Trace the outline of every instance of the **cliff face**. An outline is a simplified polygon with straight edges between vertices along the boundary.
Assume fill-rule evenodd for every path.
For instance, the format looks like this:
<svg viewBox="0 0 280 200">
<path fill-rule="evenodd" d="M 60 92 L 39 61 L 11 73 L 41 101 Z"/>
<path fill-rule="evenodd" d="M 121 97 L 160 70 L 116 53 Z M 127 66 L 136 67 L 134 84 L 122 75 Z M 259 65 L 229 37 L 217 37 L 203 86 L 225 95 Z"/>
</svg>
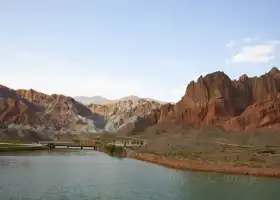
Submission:
<svg viewBox="0 0 280 200">
<path fill-rule="evenodd" d="M 43 107 L 45 114 L 46 114 L 56 120 L 59 124 L 64 125 L 69 125 L 78 117 L 93 119 L 93 115 L 89 109 L 85 106 L 83 104 L 79 103 L 73 99 L 73 98 L 62 95 L 52 94 L 54 95 L 47 95 L 43 93 L 38 92 L 31 89 L 32 90 L 17 90 L 16 93 L 23 98 L 39 107 Z"/>
<path fill-rule="evenodd" d="M 102 117 L 99 122 L 100 126 L 104 126 L 103 127 L 105 131 L 116 131 L 120 129 L 124 130 L 124 129 L 128 130 L 128 127 L 133 127 L 141 122 L 141 124 L 149 125 L 150 123 L 147 117 L 152 111 L 161 107 L 161 104 L 157 102 L 144 99 L 139 99 L 137 100 L 132 100 L 120 101 L 103 105 L 92 104 L 88 106 L 93 113 Z"/>
<path fill-rule="evenodd" d="M 49 95 L 38 92 L 34 90 L 13 90 L 8 88 L 4 86 L 0 86 L 0 123 L 5 126 L 12 124 L 27 125 L 43 129 L 52 129 L 59 130 L 64 128 L 73 130 L 77 128 L 83 128 L 92 126 L 94 129 L 94 116 L 89 109 L 85 106 L 77 102 L 72 98 L 61 95 Z"/>
<path fill-rule="evenodd" d="M 237 130 L 237 131 L 253 129 L 269 125 L 278 123 L 280 115 L 280 73 L 278 69 L 274 67 L 267 73 L 259 77 L 254 77 L 250 78 L 243 74 L 238 80 L 231 80 L 224 72 L 215 72 L 199 78 L 196 83 L 193 81 L 188 84 L 185 94 L 181 100 L 175 106 L 169 105 L 162 106 L 160 110 L 154 112 L 153 119 L 157 124 L 172 119 L 183 124 L 198 125 L 204 125 L 213 124 L 225 130 Z"/>
<path fill-rule="evenodd" d="M 21 123 L 33 125 L 40 124 L 41 122 L 37 115 L 38 114 L 42 112 L 41 108 L 29 102 L 25 99 L 23 99 L 19 96 L 17 94 L 15 91 L 8 88 L 4 86 L 0 85 L 0 122 L 2 125 L 14 123 Z"/>
</svg>

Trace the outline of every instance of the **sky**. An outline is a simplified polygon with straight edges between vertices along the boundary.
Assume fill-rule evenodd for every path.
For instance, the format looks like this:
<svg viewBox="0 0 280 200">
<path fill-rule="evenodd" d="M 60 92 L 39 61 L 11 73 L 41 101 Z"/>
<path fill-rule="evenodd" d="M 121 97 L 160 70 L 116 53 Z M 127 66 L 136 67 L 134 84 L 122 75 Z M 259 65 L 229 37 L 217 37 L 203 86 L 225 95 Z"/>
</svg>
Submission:
<svg viewBox="0 0 280 200">
<path fill-rule="evenodd" d="M 27 89 L 31 88 L 48 94 L 57 93 L 72 96 L 93 96 L 98 95 L 113 99 L 131 95 L 175 102 L 181 99 L 185 92 L 187 84 L 192 80 L 196 81 L 200 75 L 223 70 L 231 79 L 238 79 L 240 75 L 245 73 L 249 76 L 258 76 L 278 65 L 280 61 L 280 28 L 279 24 L 280 16 L 280 1 L 274 0 L 130 0 L 50 0 L 46 1 L 28 0 L 0 0 L 0 84 L 16 89 L 22 88 Z"/>
</svg>

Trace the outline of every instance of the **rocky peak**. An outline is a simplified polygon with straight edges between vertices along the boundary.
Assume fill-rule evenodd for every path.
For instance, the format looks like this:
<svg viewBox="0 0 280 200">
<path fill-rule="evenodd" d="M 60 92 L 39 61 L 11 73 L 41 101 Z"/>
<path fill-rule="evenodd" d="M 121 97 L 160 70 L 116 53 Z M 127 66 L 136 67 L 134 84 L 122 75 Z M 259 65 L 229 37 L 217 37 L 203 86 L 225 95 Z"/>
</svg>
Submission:
<svg viewBox="0 0 280 200">
<path fill-rule="evenodd" d="M 268 73 L 272 75 L 273 75 L 279 72 L 278 68 L 274 66 L 273 68 L 272 66 L 272 68 Z"/>
<path fill-rule="evenodd" d="M 247 74 L 244 74 L 239 77 L 239 81 L 243 81 L 248 80 L 248 78 Z"/>
<path fill-rule="evenodd" d="M 23 89 L 19 89 L 15 91 L 17 92 L 16 93 L 23 98 L 31 102 L 38 104 L 43 104 L 45 101 L 48 95 L 45 94 L 32 89 L 27 90 Z"/>
<path fill-rule="evenodd" d="M 197 81 L 197 82 L 192 81 L 187 87 L 185 97 L 180 101 L 185 102 L 186 107 L 206 107 L 206 106 L 211 100 L 223 98 L 227 101 L 232 101 L 232 91 L 233 89 L 231 81 L 229 77 L 223 72 L 218 71 L 207 75 L 203 77 L 201 76 Z"/>
<path fill-rule="evenodd" d="M 280 106 L 279 102 L 280 92 L 280 75 L 279 70 L 274 66 L 269 72 L 257 77 L 248 77 L 245 73 L 237 80 L 232 80 L 224 73 L 219 71 L 209 74 L 203 77 L 201 75 L 196 82 L 192 80 L 188 85 L 185 94 L 181 100 L 176 104 L 174 108 L 168 109 L 165 107 L 161 107 L 160 111 L 158 111 L 154 118 L 160 122 L 168 120 L 170 121 L 170 116 L 174 117 L 182 123 L 191 124 L 213 124 L 222 127 L 226 130 L 242 130 L 261 127 L 274 124 L 280 121 Z"/>
</svg>

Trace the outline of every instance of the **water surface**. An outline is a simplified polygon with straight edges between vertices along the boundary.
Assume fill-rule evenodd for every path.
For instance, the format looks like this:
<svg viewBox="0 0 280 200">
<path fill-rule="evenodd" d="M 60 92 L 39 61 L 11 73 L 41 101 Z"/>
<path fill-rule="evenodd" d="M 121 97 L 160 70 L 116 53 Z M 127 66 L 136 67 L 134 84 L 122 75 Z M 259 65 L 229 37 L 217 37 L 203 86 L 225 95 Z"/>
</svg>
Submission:
<svg viewBox="0 0 280 200">
<path fill-rule="evenodd" d="M 262 178 L 247 176 L 233 175 L 210 173 L 187 172 L 170 169 L 156 165 L 136 160 L 115 158 L 92 150 L 56 150 L 52 151 L 41 151 L 10 153 L 0 154 L 0 199 L 7 200 L 118 200 L 280 200 L 280 179 Z"/>
</svg>

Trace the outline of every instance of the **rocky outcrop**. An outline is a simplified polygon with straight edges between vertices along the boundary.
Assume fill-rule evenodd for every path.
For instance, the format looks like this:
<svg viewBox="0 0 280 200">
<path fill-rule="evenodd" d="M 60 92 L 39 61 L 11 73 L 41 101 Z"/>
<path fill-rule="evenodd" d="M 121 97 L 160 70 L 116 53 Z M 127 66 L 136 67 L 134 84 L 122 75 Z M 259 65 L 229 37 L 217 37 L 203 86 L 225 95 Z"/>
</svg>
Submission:
<svg viewBox="0 0 280 200">
<path fill-rule="evenodd" d="M 94 119 L 95 117 L 91 111 L 85 106 L 75 101 L 73 98 L 55 94 L 49 95 L 32 90 L 13 90 L 8 88 L 4 86 L 0 86 L 0 123 L 7 126 L 11 124 L 15 124 L 28 125 L 42 129 L 51 129 L 55 130 L 68 129 L 80 131 L 85 127 L 94 130 Z"/>
<path fill-rule="evenodd" d="M 161 104 L 156 101 L 151 101 L 144 99 L 137 99 L 139 100 L 134 100 L 120 101 L 113 103 L 102 105 L 92 104 L 88 106 L 93 113 L 102 117 L 99 122 L 100 126 L 103 122 L 103 129 L 106 131 L 113 131 L 133 129 L 140 126 L 138 125 L 140 124 L 144 126 L 156 123 L 156 121 L 153 123 L 150 122 L 148 116 L 153 113 L 152 111 L 160 108 Z"/>
<path fill-rule="evenodd" d="M 225 130 L 231 131 L 234 130 L 239 131 L 246 130 L 250 130 L 274 124 L 279 123 L 280 112 L 279 108 L 280 94 L 280 71 L 274 66 L 269 72 L 259 77 L 248 77 L 245 73 L 237 80 L 231 80 L 225 73 L 220 71 L 209 74 L 204 77 L 200 76 L 196 82 L 193 81 L 188 84 L 185 94 L 179 102 L 174 105 L 165 105 L 151 115 L 154 121 L 159 124 L 165 121 L 170 121 L 171 119 L 182 124 L 197 125 L 208 125 L 214 124 Z"/>
<path fill-rule="evenodd" d="M 184 123 L 189 124 L 204 124 L 213 123 L 222 119 L 226 119 L 234 116 L 235 112 L 234 101 L 234 87 L 232 82 L 228 76 L 222 72 L 214 72 L 216 73 L 209 74 L 204 77 L 200 76 L 196 83 L 193 81 L 188 84 L 185 94 L 179 102 L 174 105 L 170 104 L 167 104 L 161 107 L 160 111 L 157 111 L 158 122 L 172 119 Z"/>
<path fill-rule="evenodd" d="M 23 98 L 20 97 L 15 91 L 4 86 L 0 85 L 0 124 L 5 125 L 13 123 L 21 123 L 33 125 L 36 125 L 41 123 L 41 121 L 38 117 L 42 111 L 42 109 Z"/>
<path fill-rule="evenodd" d="M 272 100 L 268 100 L 262 101 L 258 103 L 253 104 L 247 107 L 245 111 L 240 115 L 235 117 L 228 120 L 223 124 L 223 128 L 226 130 L 233 130 L 237 131 L 244 130 L 253 130 L 258 128 L 269 127 L 269 128 L 274 125 L 279 123 L 280 121 L 280 99 L 279 98 Z"/>
</svg>

